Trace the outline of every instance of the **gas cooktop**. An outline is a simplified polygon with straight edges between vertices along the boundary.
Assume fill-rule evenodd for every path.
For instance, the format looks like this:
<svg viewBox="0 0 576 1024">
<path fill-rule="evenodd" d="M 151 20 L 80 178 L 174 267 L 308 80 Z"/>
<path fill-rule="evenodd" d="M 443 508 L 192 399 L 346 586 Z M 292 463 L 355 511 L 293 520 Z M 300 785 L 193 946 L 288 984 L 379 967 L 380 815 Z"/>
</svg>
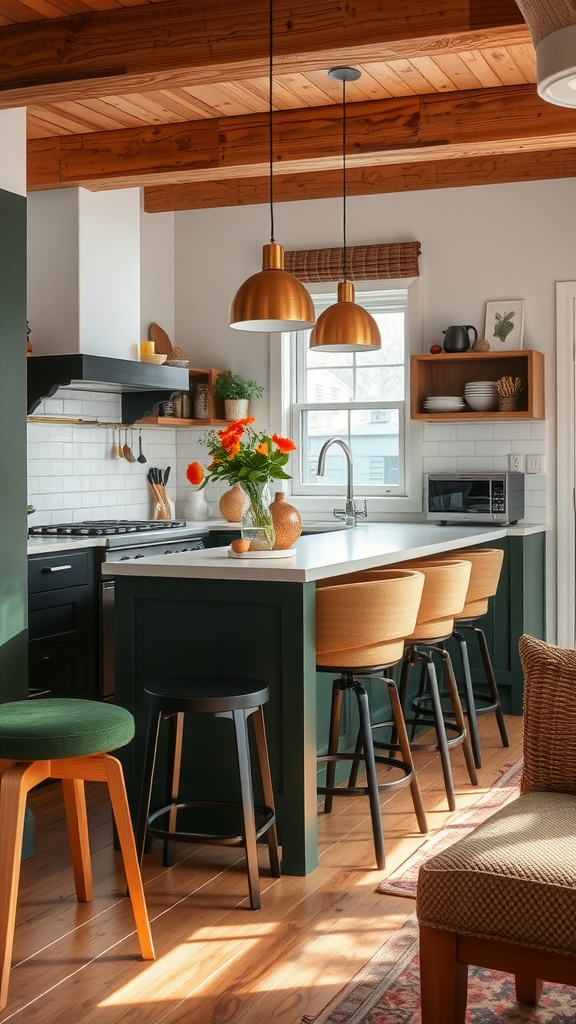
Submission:
<svg viewBox="0 0 576 1024">
<path fill-rule="evenodd" d="M 73 523 L 54 524 L 30 527 L 29 536 L 113 536 L 136 533 L 143 533 L 185 528 L 187 525 L 186 521 L 178 520 L 104 520 L 100 521 L 88 521 Z"/>
</svg>

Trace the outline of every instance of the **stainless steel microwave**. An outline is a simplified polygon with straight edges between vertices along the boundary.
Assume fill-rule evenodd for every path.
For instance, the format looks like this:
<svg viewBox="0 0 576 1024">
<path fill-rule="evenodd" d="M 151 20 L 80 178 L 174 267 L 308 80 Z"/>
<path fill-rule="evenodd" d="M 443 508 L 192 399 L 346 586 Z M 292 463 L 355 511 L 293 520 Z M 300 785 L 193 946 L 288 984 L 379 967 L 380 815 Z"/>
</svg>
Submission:
<svg viewBox="0 0 576 1024">
<path fill-rule="evenodd" d="M 427 519 L 443 525 L 451 523 L 495 523 L 504 525 L 513 524 L 524 517 L 524 474 L 512 472 L 498 474 L 478 473 L 444 474 L 440 473 L 426 474 L 425 479 L 425 507 Z"/>
</svg>

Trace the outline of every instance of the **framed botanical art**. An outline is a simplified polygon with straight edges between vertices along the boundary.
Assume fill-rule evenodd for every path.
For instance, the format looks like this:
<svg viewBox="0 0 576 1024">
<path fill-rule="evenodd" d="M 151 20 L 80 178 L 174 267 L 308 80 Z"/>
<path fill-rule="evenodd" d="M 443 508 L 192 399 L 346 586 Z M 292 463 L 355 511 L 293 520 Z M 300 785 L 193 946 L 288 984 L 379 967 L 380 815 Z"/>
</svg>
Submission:
<svg viewBox="0 0 576 1024">
<path fill-rule="evenodd" d="M 524 299 L 489 301 L 486 305 L 485 338 L 490 342 L 491 351 L 518 350 L 523 347 Z"/>
</svg>

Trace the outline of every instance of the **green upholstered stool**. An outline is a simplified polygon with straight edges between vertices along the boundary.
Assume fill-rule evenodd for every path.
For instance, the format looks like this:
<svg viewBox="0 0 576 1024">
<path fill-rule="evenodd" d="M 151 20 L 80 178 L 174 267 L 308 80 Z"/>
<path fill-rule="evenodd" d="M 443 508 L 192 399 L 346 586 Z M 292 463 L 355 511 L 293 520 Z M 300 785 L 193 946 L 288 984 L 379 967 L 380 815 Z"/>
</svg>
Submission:
<svg viewBox="0 0 576 1024">
<path fill-rule="evenodd" d="M 129 711 L 113 705 L 83 700 L 53 698 L 8 703 L 0 706 L 0 857 L 4 865 L 0 879 L 0 1009 L 6 1006 L 14 932 L 20 870 L 20 860 L 27 793 L 46 778 L 62 779 L 65 808 L 77 898 L 84 903 L 92 899 L 92 880 L 84 781 L 107 782 L 143 959 L 155 959 L 121 763 L 107 752 L 129 743 L 134 734 L 134 721 Z"/>
</svg>

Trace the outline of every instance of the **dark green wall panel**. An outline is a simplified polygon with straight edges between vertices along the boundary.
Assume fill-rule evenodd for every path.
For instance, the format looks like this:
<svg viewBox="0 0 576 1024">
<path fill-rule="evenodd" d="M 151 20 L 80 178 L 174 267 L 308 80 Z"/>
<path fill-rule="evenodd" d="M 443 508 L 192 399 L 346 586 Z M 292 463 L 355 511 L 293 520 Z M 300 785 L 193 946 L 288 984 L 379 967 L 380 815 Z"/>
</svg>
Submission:
<svg viewBox="0 0 576 1024">
<path fill-rule="evenodd" d="M 26 697 L 27 692 L 27 586 L 26 545 L 27 535 L 26 448 L 26 199 L 0 189 L 0 476 L 2 480 L 2 529 L 0 533 L 0 702 Z"/>
</svg>

